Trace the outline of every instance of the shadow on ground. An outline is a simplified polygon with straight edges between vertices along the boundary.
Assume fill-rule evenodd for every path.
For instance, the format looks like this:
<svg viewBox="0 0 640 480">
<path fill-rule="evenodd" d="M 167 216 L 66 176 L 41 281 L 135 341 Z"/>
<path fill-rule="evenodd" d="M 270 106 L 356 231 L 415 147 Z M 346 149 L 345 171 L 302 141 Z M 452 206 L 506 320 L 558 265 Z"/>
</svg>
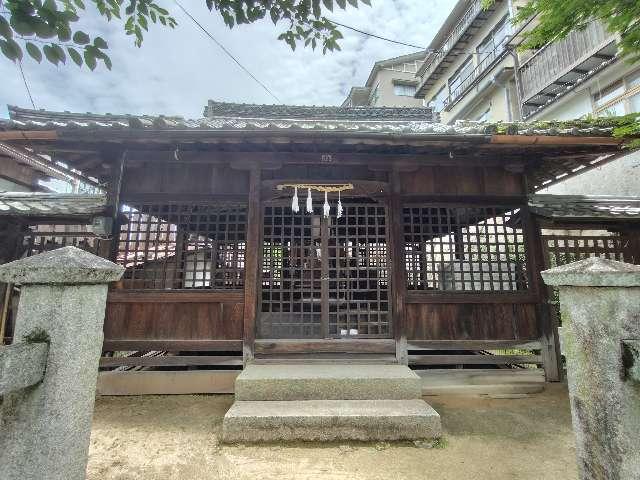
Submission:
<svg viewBox="0 0 640 480">
<path fill-rule="evenodd" d="M 101 397 L 96 402 L 87 479 L 92 480 L 129 479 L 180 480 L 213 479 L 235 480 L 304 479 L 387 480 L 472 479 L 476 480 L 531 479 L 573 480 L 577 478 L 571 421 L 566 386 L 550 384 L 545 392 L 518 399 L 498 399 L 458 396 L 425 398 L 441 414 L 445 432 L 443 448 L 420 448 L 408 443 L 367 443 L 260 445 L 220 445 L 219 440 L 223 415 L 233 402 L 231 395 L 181 396 Z"/>
</svg>

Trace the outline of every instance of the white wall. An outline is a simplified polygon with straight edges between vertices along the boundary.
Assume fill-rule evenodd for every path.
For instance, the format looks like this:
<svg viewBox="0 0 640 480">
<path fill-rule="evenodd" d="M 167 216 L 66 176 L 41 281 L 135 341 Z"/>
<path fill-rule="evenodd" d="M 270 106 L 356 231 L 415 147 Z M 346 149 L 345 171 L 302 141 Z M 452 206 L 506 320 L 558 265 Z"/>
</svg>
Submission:
<svg viewBox="0 0 640 480">
<path fill-rule="evenodd" d="M 637 151 L 609 163 L 566 180 L 562 182 L 542 190 L 538 193 L 546 193 L 566 195 L 604 195 L 627 196 L 640 196 L 640 151 Z"/>
</svg>

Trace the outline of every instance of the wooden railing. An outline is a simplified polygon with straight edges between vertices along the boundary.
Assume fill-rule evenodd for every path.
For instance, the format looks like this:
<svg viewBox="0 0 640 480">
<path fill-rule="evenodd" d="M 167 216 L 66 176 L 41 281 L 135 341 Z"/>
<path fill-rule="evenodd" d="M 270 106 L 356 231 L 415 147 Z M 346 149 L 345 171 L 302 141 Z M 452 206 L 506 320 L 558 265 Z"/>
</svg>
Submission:
<svg viewBox="0 0 640 480">
<path fill-rule="evenodd" d="M 437 67 L 443 59 L 450 51 L 477 16 L 482 10 L 482 2 L 479 0 L 475 0 L 464 14 L 460 20 L 452 30 L 447 38 L 439 48 L 438 51 L 425 71 L 422 78 L 427 79 Z"/>
<path fill-rule="evenodd" d="M 592 22 L 586 29 L 573 31 L 564 39 L 557 42 L 548 44 L 521 65 L 520 70 L 522 96 L 523 102 L 527 101 L 577 66 L 586 60 L 615 39 L 613 35 L 608 32 L 600 22 Z"/>
</svg>

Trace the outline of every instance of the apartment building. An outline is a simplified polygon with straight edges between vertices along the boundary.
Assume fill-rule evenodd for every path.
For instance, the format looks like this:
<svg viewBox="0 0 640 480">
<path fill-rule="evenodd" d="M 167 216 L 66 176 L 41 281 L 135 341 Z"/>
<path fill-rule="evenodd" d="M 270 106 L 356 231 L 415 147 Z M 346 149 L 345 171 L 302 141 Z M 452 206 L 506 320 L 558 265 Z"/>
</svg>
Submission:
<svg viewBox="0 0 640 480">
<path fill-rule="evenodd" d="M 342 106 L 345 107 L 370 106 L 383 107 L 423 107 L 423 100 L 415 98 L 416 90 L 418 83 L 416 74 L 425 58 L 426 52 L 422 51 L 415 53 L 375 62 L 364 87 L 352 87 Z"/>
<path fill-rule="evenodd" d="M 608 32 L 600 22 L 592 22 L 586 29 L 573 32 L 563 40 L 549 44 L 535 51 L 520 51 L 524 33 L 535 25 L 535 17 L 524 25 L 513 26 L 512 19 L 524 0 L 497 0 L 490 9 L 482 9 L 482 0 L 459 0 L 427 49 L 429 53 L 417 74 L 419 82 L 415 96 L 423 99 L 439 113 L 443 122 L 450 123 L 460 119 L 486 121 L 524 121 L 573 119 L 588 116 L 620 115 L 640 111 L 640 65 L 630 63 L 617 56 L 616 35 Z"/>
<path fill-rule="evenodd" d="M 415 97 L 421 98 L 439 113 L 442 123 L 452 123 L 461 119 L 493 122 L 500 121 L 511 121 L 519 119 L 518 93 L 515 75 L 517 58 L 507 46 L 512 34 L 513 1 L 498 0 L 488 9 L 483 9 L 481 0 L 459 0 L 428 47 L 429 53 L 417 73 L 418 85 Z"/>
</svg>

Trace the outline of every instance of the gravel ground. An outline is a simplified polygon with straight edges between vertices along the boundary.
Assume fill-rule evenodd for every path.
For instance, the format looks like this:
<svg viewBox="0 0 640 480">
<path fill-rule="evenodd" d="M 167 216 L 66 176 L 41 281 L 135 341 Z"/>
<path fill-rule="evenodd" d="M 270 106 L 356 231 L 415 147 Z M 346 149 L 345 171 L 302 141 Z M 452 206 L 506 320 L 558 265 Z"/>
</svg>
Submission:
<svg viewBox="0 0 640 480">
<path fill-rule="evenodd" d="M 91 480 L 129 479 L 180 480 L 212 479 L 247 480 L 293 479 L 352 480 L 368 479 L 421 480 L 438 479 L 465 480 L 548 479 L 552 480 L 577 479 L 573 438 L 567 392 L 564 385 L 550 385 L 543 393 L 515 399 L 494 399 L 483 397 L 430 397 L 425 399 L 442 415 L 445 434 L 439 448 L 425 448 L 432 445 L 404 443 L 361 443 L 262 445 L 219 445 L 222 417 L 233 401 L 232 395 L 105 397 L 97 398 L 92 434 L 87 478 Z"/>
</svg>

